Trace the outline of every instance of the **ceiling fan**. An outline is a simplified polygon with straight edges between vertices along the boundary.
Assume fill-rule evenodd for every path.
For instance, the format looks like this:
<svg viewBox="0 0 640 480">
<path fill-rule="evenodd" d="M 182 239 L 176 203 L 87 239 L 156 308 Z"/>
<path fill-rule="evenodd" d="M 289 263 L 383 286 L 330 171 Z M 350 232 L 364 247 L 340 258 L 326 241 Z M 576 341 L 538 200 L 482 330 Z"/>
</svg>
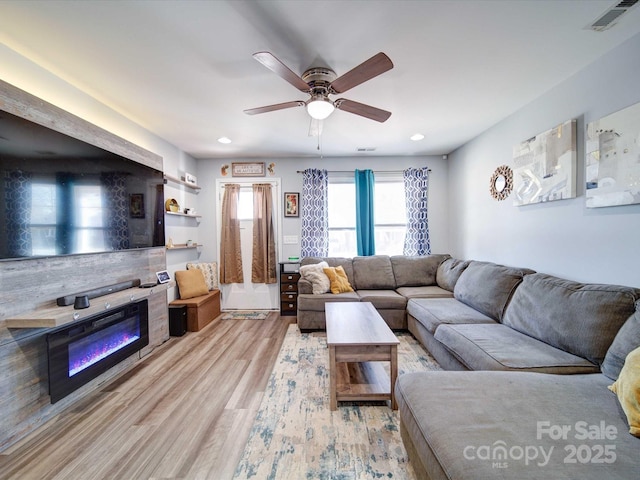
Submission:
<svg viewBox="0 0 640 480">
<path fill-rule="evenodd" d="M 387 55 L 381 52 L 375 55 L 346 73 L 339 77 L 330 69 L 322 67 L 316 67 L 308 69 L 300 77 L 296 74 L 270 52 L 258 52 L 253 55 L 254 58 L 299 90 L 310 95 L 309 99 L 305 101 L 298 100 L 244 110 L 246 114 L 253 115 L 295 107 L 306 106 L 309 115 L 316 120 L 322 120 L 326 118 L 336 109 L 348 112 L 380 122 L 384 122 L 391 116 L 390 112 L 357 102 L 342 98 L 333 101 L 329 100 L 329 95 L 340 94 L 377 76 L 393 68 L 393 64 Z"/>
</svg>

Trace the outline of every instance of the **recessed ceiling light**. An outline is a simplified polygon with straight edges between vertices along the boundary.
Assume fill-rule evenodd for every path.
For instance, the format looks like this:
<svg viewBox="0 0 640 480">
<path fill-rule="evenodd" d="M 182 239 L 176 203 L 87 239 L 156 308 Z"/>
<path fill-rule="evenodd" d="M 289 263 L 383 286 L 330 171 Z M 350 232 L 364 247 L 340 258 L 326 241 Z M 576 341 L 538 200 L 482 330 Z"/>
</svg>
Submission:
<svg viewBox="0 0 640 480">
<path fill-rule="evenodd" d="M 419 133 L 417 133 L 413 135 L 409 138 L 413 141 L 419 141 L 423 139 L 424 139 L 424 135 Z"/>
<path fill-rule="evenodd" d="M 220 143 L 225 144 L 229 144 L 233 141 L 227 137 L 221 137 L 216 140 Z"/>
</svg>

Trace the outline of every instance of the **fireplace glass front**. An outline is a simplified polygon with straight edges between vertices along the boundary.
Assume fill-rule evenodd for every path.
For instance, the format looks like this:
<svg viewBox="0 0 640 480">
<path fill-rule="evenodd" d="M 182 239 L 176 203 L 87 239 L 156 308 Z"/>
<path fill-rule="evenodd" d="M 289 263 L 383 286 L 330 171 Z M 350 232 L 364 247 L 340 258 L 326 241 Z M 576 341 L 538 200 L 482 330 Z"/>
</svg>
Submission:
<svg viewBox="0 0 640 480">
<path fill-rule="evenodd" d="M 49 363 L 49 389 L 52 403 L 56 402 L 136 352 L 148 344 L 148 305 L 145 299 L 88 318 L 80 322 L 56 330 L 47 335 Z"/>
</svg>

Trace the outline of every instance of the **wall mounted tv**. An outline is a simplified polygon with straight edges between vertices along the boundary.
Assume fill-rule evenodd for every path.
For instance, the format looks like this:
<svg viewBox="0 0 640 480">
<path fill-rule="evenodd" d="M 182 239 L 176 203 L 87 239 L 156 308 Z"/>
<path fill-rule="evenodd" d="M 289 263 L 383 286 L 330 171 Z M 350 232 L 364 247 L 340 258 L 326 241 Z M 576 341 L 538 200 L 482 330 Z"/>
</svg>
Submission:
<svg viewBox="0 0 640 480">
<path fill-rule="evenodd" d="M 164 184 L 162 172 L 6 112 L 0 110 L 0 235 L 0 260 L 116 251 L 165 245 L 164 230 Z"/>
</svg>

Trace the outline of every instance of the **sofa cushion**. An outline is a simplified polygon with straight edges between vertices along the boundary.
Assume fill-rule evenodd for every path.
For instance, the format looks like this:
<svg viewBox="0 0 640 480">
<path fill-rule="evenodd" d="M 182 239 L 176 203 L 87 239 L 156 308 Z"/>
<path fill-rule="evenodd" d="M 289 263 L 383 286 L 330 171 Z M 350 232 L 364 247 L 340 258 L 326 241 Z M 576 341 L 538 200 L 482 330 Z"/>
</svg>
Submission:
<svg viewBox="0 0 640 480">
<path fill-rule="evenodd" d="M 328 276 L 324 272 L 324 268 L 328 268 L 327 262 L 323 261 L 319 263 L 301 266 L 299 269 L 300 274 L 303 279 L 311 283 L 312 287 L 312 294 L 320 294 L 328 292 L 330 289 L 331 283 Z"/>
<path fill-rule="evenodd" d="M 562 279 L 545 274 L 538 273 L 527 276 L 517 290 L 507 308 L 504 319 L 504 324 L 556 347 L 587 359 L 596 364 L 601 364 L 614 338 L 624 322 L 634 313 L 638 292 L 633 288 L 609 285 L 584 284 Z"/>
<path fill-rule="evenodd" d="M 435 332 L 435 338 L 439 341 L 464 365 L 471 370 L 506 370 L 529 371 L 560 374 L 595 373 L 599 371 L 599 367 L 583 358 L 571 354 L 516 331 L 505 325 L 495 323 L 493 324 L 459 325 L 440 325 Z"/>
<path fill-rule="evenodd" d="M 407 304 L 407 313 L 413 317 L 431 333 L 434 334 L 439 325 L 443 324 L 466 323 L 496 323 L 493 319 L 452 298 L 437 298 L 419 299 L 410 299 Z"/>
<path fill-rule="evenodd" d="M 356 290 L 361 302 L 371 302 L 376 309 L 385 309 L 406 310 L 407 299 L 401 295 L 392 290 Z"/>
<path fill-rule="evenodd" d="M 335 267 L 329 267 L 323 268 L 324 273 L 326 274 L 329 279 L 330 283 L 330 289 L 332 294 L 337 294 L 342 293 L 353 292 L 353 289 L 342 266 Z"/>
<path fill-rule="evenodd" d="M 453 298 L 453 293 L 436 285 L 430 285 L 426 286 L 402 287 L 396 289 L 397 292 L 407 298 Z"/>
<path fill-rule="evenodd" d="M 626 356 L 632 351 L 640 346 L 640 300 L 636 304 L 636 311 L 630 318 L 626 320 L 616 335 L 611 345 L 608 349 L 601 367 L 603 373 L 613 380 L 616 380 L 624 364 Z"/>
<path fill-rule="evenodd" d="M 437 254 L 424 256 L 391 256 L 390 259 L 396 284 L 396 287 L 419 286 L 436 285 L 436 273 L 440 264 L 450 255 Z"/>
<path fill-rule="evenodd" d="M 297 309 L 299 312 L 306 311 L 310 311 L 325 312 L 325 302 L 357 302 L 361 300 L 356 292 L 334 294 L 330 293 L 315 295 L 317 294 L 298 294 L 297 301 Z"/>
<path fill-rule="evenodd" d="M 436 276 L 436 281 L 439 286 L 449 291 L 453 292 L 456 283 L 462 273 L 467 267 L 469 265 L 470 261 L 451 258 L 445 260 L 438 266 Z"/>
<path fill-rule="evenodd" d="M 524 480 L 555 479 L 571 479 L 592 480 L 637 478 L 640 440 L 626 433 L 626 422 L 619 412 L 616 397 L 606 388 L 610 380 L 601 374 L 559 375 L 524 372 L 466 372 L 434 371 L 399 375 L 395 389 L 402 429 L 407 433 L 417 457 L 424 458 L 425 474 L 417 478 L 486 480 L 501 478 Z M 598 446 L 614 445 L 615 459 L 614 463 L 566 463 L 570 446 L 579 447 L 583 443 L 593 456 Z M 576 422 L 583 422 L 582 427 L 603 425 L 617 431 L 613 440 L 593 439 L 577 439 Z M 548 435 L 550 426 L 567 426 L 571 428 L 565 439 Z M 536 448 L 537 458 L 527 460 L 520 452 L 529 446 Z M 495 458 L 492 454 L 503 452 L 508 458 Z M 543 458 L 540 447 L 544 448 L 548 461 Z"/>
<path fill-rule="evenodd" d="M 629 424 L 629 432 L 635 436 L 640 437 L 640 347 L 628 353 L 623 367 L 618 378 L 609 389 L 616 394 Z"/>
<path fill-rule="evenodd" d="M 389 257 L 385 255 L 377 255 L 373 256 L 353 257 L 353 263 L 354 281 L 352 284 L 356 290 L 365 289 L 395 289 L 396 285 L 391 262 Z"/>
<path fill-rule="evenodd" d="M 454 298 L 472 307 L 497 321 L 501 321 L 507 304 L 525 274 L 532 273 L 531 270 L 508 267 L 487 262 L 471 261 L 467 268 L 463 271 L 454 287 Z"/>
</svg>

